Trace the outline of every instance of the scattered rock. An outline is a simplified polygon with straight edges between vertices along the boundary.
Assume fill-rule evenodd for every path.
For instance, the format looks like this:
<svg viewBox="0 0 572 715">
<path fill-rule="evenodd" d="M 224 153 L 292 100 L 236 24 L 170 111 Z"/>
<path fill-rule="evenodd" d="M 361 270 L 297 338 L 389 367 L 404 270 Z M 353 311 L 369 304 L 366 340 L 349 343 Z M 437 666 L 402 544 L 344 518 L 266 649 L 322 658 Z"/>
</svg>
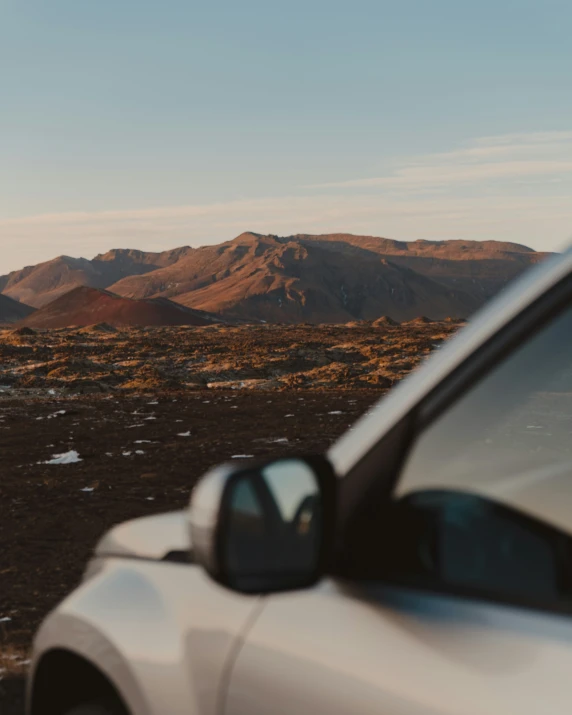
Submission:
<svg viewBox="0 0 572 715">
<path fill-rule="evenodd" d="M 403 325 L 415 326 L 420 325 L 426 325 L 435 322 L 431 319 L 425 316 L 421 316 L 405 322 Z"/>
<path fill-rule="evenodd" d="M 395 327 L 399 325 L 399 323 L 388 316 L 381 316 L 381 317 L 373 321 L 372 325 L 375 327 Z"/>
<path fill-rule="evenodd" d="M 95 394 L 108 392 L 111 390 L 110 386 L 102 382 L 92 380 L 80 379 L 69 380 L 64 387 L 70 392 L 82 394 Z"/>
<path fill-rule="evenodd" d="M 37 335 L 37 333 L 34 329 L 27 327 L 20 327 L 11 331 L 11 334 L 17 336 L 33 336 Z"/>
<path fill-rule="evenodd" d="M 152 394 L 158 391 L 193 391 L 198 390 L 269 391 L 293 389 L 344 389 L 371 387 L 384 389 L 416 367 L 420 361 L 459 328 L 458 320 L 435 322 L 423 317 L 400 325 L 385 316 L 373 322 L 356 321 L 347 325 L 260 325 L 193 327 L 171 327 L 155 329 L 113 329 L 102 322 L 81 330 L 47 330 L 33 336 L 27 328 L 20 328 L 18 336 L 10 332 L 9 339 L 0 341 L 0 385 L 10 385 L 17 391 L 53 390 L 54 394 L 145 393 Z"/>
<path fill-rule="evenodd" d="M 81 328 L 78 332 L 81 335 L 85 334 L 100 333 L 113 333 L 117 332 L 117 329 L 108 323 L 103 322 Z"/>
</svg>

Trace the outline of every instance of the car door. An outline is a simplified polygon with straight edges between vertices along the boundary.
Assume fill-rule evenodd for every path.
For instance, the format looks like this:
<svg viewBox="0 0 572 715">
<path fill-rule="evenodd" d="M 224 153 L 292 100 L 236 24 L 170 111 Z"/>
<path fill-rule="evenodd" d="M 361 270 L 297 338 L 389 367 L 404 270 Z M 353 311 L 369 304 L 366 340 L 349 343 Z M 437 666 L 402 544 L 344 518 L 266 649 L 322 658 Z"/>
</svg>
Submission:
<svg viewBox="0 0 572 715">
<path fill-rule="evenodd" d="M 240 650 L 230 677 L 224 715 L 322 715 L 421 715 L 562 714 L 572 712 L 572 337 L 572 307 L 568 304 L 528 325 L 527 335 L 469 381 L 456 380 L 461 387 L 439 391 L 416 410 L 416 427 L 388 495 L 387 476 L 378 464 L 377 488 L 365 494 L 353 524 L 343 535 L 343 553 L 337 573 L 309 591 L 270 596 Z"/>
</svg>

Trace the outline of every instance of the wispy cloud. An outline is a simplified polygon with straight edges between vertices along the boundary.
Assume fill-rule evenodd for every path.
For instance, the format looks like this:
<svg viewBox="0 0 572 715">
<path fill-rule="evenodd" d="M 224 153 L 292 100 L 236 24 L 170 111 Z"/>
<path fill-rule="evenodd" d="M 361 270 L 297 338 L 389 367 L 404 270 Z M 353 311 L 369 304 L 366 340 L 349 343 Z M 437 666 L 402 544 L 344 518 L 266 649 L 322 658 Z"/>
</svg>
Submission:
<svg viewBox="0 0 572 715">
<path fill-rule="evenodd" d="M 526 134 L 516 134 L 476 139 L 464 147 L 452 151 L 436 154 L 431 154 L 404 160 L 391 172 L 382 176 L 343 180 L 313 185 L 306 188 L 365 188 L 378 187 L 392 190 L 425 191 L 460 184 L 478 183 L 489 180 L 519 180 L 537 178 L 572 178 L 572 132 L 539 132 Z"/>
<path fill-rule="evenodd" d="M 476 140 L 469 145 L 450 152 L 405 161 L 391 176 L 332 184 L 336 187 L 352 186 L 352 191 L 306 191 L 301 195 L 271 197 L 196 205 L 168 206 L 119 211 L 54 213 L 0 221 L 0 274 L 62 254 L 90 257 L 113 247 L 135 247 L 147 250 L 162 250 L 180 245 L 203 245 L 230 239 L 246 230 L 286 235 L 294 233 L 344 231 L 406 239 L 441 239 L 452 238 L 513 240 L 544 250 L 558 250 L 572 237 L 572 132 L 510 135 Z M 504 182 L 501 190 L 489 190 L 490 181 Z"/>
</svg>

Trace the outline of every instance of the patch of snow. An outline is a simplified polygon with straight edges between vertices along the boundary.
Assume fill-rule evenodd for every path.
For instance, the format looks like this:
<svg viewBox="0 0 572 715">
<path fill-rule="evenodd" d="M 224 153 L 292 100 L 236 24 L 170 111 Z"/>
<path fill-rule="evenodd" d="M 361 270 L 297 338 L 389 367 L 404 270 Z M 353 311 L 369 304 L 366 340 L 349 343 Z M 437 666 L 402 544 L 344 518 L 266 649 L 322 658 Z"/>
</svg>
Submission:
<svg viewBox="0 0 572 715">
<path fill-rule="evenodd" d="M 0 623 L 9 622 L 13 621 L 12 620 L 12 618 L 10 617 L 0 617 Z"/>
<path fill-rule="evenodd" d="M 150 440 L 137 440 L 133 443 L 137 444 L 152 443 L 152 441 Z"/>
<path fill-rule="evenodd" d="M 146 453 L 142 450 L 137 450 L 136 449 L 135 454 L 139 455 L 143 455 Z"/>
<path fill-rule="evenodd" d="M 191 436 L 191 432 L 190 431 L 186 431 L 188 432 L 180 433 L 176 436 L 183 437 L 189 437 Z"/>
<path fill-rule="evenodd" d="M 131 456 L 132 452 L 130 451 L 126 451 L 122 453 L 122 456 L 129 457 L 127 456 Z"/>
<path fill-rule="evenodd" d="M 340 415 L 344 413 L 340 410 L 334 410 L 336 411 L 331 411 L 327 414 L 334 415 Z"/>
<path fill-rule="evenodd" d="M 67 414 L 66 413 L 66 410 L 61 410 L 47 416 L 47 419 L 52 419 L 58 416 Z"/>
<path fill-rule="evenodd" d="M 234 455 L 233 454 L 232 459 L 251 458 L 255 456 L 254 455 L 248 454 L 240 454 L 236 455 Z"/>
<path fill-rule="evenodd" d="M 87 492 L 88 493 L 93 492 L 95 488 L 93 487 L 86 487 L 79 490 L 79 491 L 83 492 Z"/>
<path fill-rule="evenodd" d="M 155 420 L 158 418 L 154 416 L 150 416 L 146 418 L 144 418 L 146 421 Z"/>
<path fill-rule="evenodd" d="M 145 425 L 141 423 L 138 424 L 132 425 L 131 425 L 127 427 L 129 429 L 133 428 L 142 427 Z"/>
<path fill-rule="evenodd" d="M 52 459 L 41 463 L 45 464 L 54 465 L 64 465 L 77 463 L 83 461 L 79 456 L 79 452 L 72 450 L 66 453 L 54 454 Z"/>
<path fill-rule="evenodd" d="M 285 417 L 288 418 L 296 416 L 293 414 L 286 414 Z"/>
</svg>

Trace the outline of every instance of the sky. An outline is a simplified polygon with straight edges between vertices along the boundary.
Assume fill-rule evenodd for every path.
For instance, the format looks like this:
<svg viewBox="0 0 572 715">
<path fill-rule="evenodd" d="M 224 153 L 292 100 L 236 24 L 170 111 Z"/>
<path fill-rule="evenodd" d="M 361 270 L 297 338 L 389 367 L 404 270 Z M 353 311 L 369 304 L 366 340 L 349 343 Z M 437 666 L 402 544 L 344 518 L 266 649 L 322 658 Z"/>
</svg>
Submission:
<svg viewBox="0 0 572 715">
<path fill-rule="evenodd" d="M 561 250 L 572 238 L 572 4 L 567 0 L 391 0 L 288 0 L 219 0 L 215 2 L 136 0 L 0 0 L 0 274 L 63 254 L 89 257 L 119 246 L 158 251 L 182 245 L 202 245 L 227 240 L 247 230 L 275 234 L 349 232 L 402 239 L 494 239 L 521 242 L 540 250 Z"/>
</svg>

